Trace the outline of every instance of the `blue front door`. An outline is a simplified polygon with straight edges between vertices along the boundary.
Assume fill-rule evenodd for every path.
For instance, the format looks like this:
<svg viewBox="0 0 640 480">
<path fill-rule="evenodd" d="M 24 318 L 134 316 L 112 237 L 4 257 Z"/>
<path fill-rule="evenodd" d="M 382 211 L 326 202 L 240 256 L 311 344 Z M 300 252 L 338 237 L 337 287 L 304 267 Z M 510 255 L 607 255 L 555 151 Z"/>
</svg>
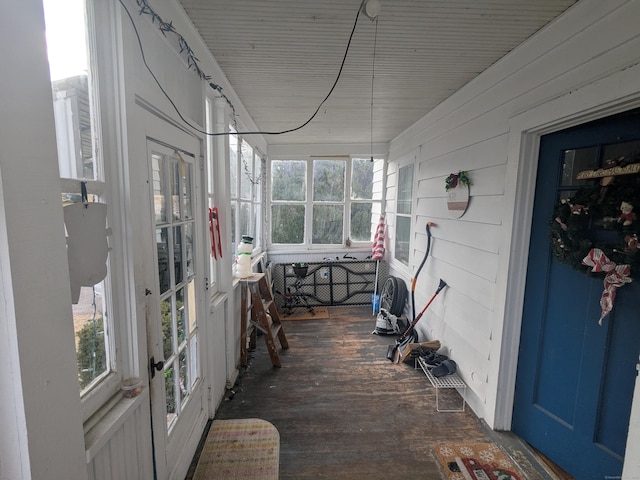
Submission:
<svg viewBox="0 0 640 480">
<path fill-rule="evenodd" d="M 613 310 L 599 324 L 604 274 L 587 275 L 589 268 L 580 264 L 586 245 L 608 247 L 617 264 L 630 263 L 635 267 L 640 264 L 640 251 L 626 246 L 637 232 L 640 219 L 640 174 L 576 179 L 578 172 L 594 172 L 600 168 L 640 163 L 640 114 L 629 113 L 542 137 L 541 143 L 530 246 L 512 427 L 513 431 L 579 480 L 615 478 L 621 474 L 640 347 L 640 269 L 632 268 L 631 275 L 635 280 L 617 289 Z M 621 196 L 631 203 L 635 201 L 639 217 L 629 216 L 633 221 L 627 224 L 617 211 Z M 551 237 L 552 228 L 560 235 Z"/>
</svg>

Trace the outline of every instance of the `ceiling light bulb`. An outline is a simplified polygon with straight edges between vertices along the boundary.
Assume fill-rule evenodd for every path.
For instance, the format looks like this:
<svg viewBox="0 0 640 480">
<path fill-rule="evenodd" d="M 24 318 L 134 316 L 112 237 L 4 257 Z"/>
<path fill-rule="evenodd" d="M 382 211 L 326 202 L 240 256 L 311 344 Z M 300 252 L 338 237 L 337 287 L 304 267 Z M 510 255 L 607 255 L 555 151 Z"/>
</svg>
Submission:
<svg viewBox="0 0 640 480">
<path fill-rule="evenodd" d="M 364 6 L 364 12 L 369 18 L 374 19 L 377 17 L 381 9 L 381 5 L 379 0 L 367 0 Z"/>
</svg>

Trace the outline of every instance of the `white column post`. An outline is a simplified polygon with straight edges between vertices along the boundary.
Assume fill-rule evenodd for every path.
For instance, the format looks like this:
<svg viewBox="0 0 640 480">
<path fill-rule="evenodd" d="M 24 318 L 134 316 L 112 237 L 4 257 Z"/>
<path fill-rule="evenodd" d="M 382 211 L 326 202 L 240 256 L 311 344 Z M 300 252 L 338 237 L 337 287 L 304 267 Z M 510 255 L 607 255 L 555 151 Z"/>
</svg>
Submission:
<svg viewBox="0 0 640 480">
<path fill-rule="evenodd" d="M 87 479 L 81 408 L 77 372 L 69 279 L 63 221 L 52 99 L 45 44 L 42 0 L 8 0 L 3 3 L 0 19 L 0 55 L 3 71 L 0 81 L 2 100 L 0 117 L 0 366 L 0 479 Z"/>
</svg>

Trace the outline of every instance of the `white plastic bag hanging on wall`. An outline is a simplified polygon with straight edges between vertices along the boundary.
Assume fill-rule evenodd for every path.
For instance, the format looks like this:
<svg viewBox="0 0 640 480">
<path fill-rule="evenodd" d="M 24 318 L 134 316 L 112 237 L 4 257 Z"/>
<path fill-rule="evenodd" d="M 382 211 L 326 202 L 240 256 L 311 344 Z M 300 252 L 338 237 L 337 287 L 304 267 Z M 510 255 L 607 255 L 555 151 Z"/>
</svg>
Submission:
<svg viewBox="0 0 640 480">
<path fill-rule="evenodd" d="M 81 286 L 94 286 L 103 280 L 107 273 L 107 260 L 108 250 L 107 237 L 108 231 L 106 227 L 107 205 L 100 203 L 86 203 L 69 204 L 63 208 L 64 220 L 67 232 L 67 250 L 72 298 L 72 304 L 78 304 Z"/>
</svg>

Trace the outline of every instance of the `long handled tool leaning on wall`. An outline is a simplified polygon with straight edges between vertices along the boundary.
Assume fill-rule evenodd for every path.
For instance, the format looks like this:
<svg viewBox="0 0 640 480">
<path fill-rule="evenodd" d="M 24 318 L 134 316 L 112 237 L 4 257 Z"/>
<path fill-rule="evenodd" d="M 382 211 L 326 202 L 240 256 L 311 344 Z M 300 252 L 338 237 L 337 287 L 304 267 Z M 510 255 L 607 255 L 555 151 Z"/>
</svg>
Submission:
<svg viewBox="0 0 640 480">
<path fill-rule="evenodd" d="M 431 242 L 431 236 L 430 227 L 436 225 L 429 221 L 426 226 L 427 236 L 428 240 L 425 255 L 412 281 L 411 294 L 413 318 L 412 322 L 393 346 L 389 346 L 387 353 L 387 358 L 395 363 L 399 363 L 407 346 L 412 343 L 417 343 L 418 339 L 418 335 L 415 330 L 415 326 L 421 318 L 427 309 L 442 289 L 447 286 L 446 282 L 441 279 L 438 287 L 436 291 L 417 317 L 415 315 L 415 306 L 414 293 L 418 275 L 422 269 L 430 252 Z"/>
<path fill-rule="evenodd" d="M 415 320 L 416 316 L 415 307 L 415 303 L 414 294 L 418 277 L 430 253 L 431 241 L 432 236 L 431 235 L 430 227 L 436 224 L 432 222 L 427 222 L 426 226 L 427 240 L 427 246 L 424 257 L 415 274 L 411 284 L 411 292 L 412 314 L 412 320 Z"/>
</svg>

